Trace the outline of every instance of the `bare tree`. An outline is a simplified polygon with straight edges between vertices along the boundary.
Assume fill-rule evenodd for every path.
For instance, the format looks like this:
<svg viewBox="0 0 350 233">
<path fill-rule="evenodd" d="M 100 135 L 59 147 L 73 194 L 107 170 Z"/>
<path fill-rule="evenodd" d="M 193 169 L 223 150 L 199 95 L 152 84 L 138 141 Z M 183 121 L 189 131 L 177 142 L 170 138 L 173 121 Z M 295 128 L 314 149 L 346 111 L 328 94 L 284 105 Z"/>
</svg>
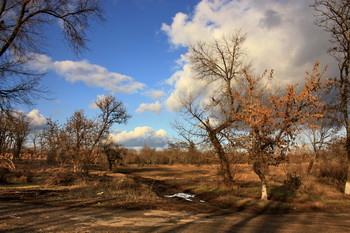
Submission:
<svg viewBox="0 0 350 233">
<path fill-rule="evenodd" d="M 124 155 L 126 155 L 127 151 L 128 150 L 117 143 L 113 142 L 113 140 L 109 139 L 107 139 L 102 145 L 102 151 L 106 156 L 108 163 L 109 171 L 112 171 L 113 167 L 113 163 L 114 165 L 116 161 L 122 161 Z"/>
<path fill-rule="evenodd" d="M 92 148 L 94 149 L 97 144 L 110 133 L 111 127 L 115 124 L 126 124 L 131 115 L 128 114 L 124 105 L 121 101 L 117 100 L 114 95 L 110 94 L 99 99 L 95 102 L 97 106 L 101 112 L 98 116 L 98 132 L 94 141 Z"/>
<path fill-rule="evenodd" d="M 94 137 L 94 130 L 96 126 L 93 121 L 88 119 L 85 115 L 84 110 L 78 110 L 68 119 L 65 125 L 65 131 L 69 140 L 67 141 L 65 153 L 70 157 L 73 163 L 73 171 L 78 172 L 82 171 L 83 167 L 88 163 L 90 159 L 89 154 L 90 156 L 90 146 L 92 145 Z"/>
<path fill-rule="evenodd" d="M 66 142 L 67 150 L 66 152 L 72 160 L 74 167 L 74 172 L 78 172 L 85 168 L 88 163 L 91 162 L 95 154 L 97 154 L 100 144 L 106 139 L 110 132 L 111 127 L 115 124 L 126 124 L 131 115 L 127 114 L 126 109 L 121 101 L 116 100 L 115 96 L 111 95 L 107 95 L 97 100 L 96 103 L 101 112 L 95 120 L 91 120 L 86 117 L 83 110 L 76 111 L 71 118 L 70 117 L 65 125 L 65 131 L 66 135 L 61 134 L 60 138 Z"/>
<path fill-rule="evenodd" d="M 236 121 L 236 114 L 240 111 L 240 107 L 236 100 L 236 92 L 240 90 L 235 89 L 235 85 L 246 65 L 244 63 L 244 52 L 242 47 L 245 40 L 245 36 L 238 33 L 237 34 L 223 37 L 219 40 L 214 39 L 208 42 L 199 42 L 191 46 L 187 55 L 191 68 L 198 83 L 208 90 L 206 94 L 200 93 L 182 93 L 181 101 L 183 118 L 192 128 L 190 131 L 198 136 L 206 137 L 214 149 L 220 160 L 220 165 L 223 176 L 224 183 L 229 186 L 234 184 L 234 179 L 229 160 L 224 145 L 228 141 L 224 137 L 224 131 L 233 126 Z"/>
<path fill-rule="evenodd" d="M 310 161 L 308 166 L 307 173 L 311 174 L 312 169 L 315 162 L 319 160 L 321 151 L 326 147 L 330 140 L 332 140 L 337 133 L 338 133 L 340 129 L 337 117 L 333 116 L 330 111 L 327 107 L 323 107 L 321 111 L 324 115 L 324 117 L 315 119 L 309 119 L 309 124 L 312 126 L 306 127 L 305 126 L 304 133 L 308 139 L 312 147 L 313 152 L 313 156 Z"/>
<path fill-rule="evenodd" d="M 350 100 L 350 79 L 349 75 L 350 71 L 350 0 L 316 0 L 311 6 L 316 10 L 316 19 L 315 23 L 326 31 L 330 33 L 330 40 L 334 46 L 329 49 L 329 53 L 334 57 L 338 64 L 339 73 L 339 77 L 336 78 L 334 83 L 339 93 L 337 102 L 339 109 L 343 116 L 343 120 L 346 131 L 346 145 L 348 162 L 347 171 L 347 178 L 344 191 L 346 194 L 350 194 L 350 114 L 349 116 L 350 108 L 349 104 Z"/>
<path fill-rule="evenodd" d="M 25 113 L 21 111 L 17 111 L 7 112 L 0 111 L 0 154 L 7 152 L 13 152 L 14 158 L 16 160 L 20 159 L 20 154 L 26 139 L 30 132 L 30 119 Z"/>
<path fill-rule="evenodd" d="M 4 154 L 5 153 L 9 151 L 7 150 L 11 147 L 12 143 L 12 137 L 11 126 L 10 115 L 2 111 L 0 111 L 0 155 Z"/>
<path fill-rule="evenodd" d="M 14 159 L 20 159 L 20 154 L 26 139 L 30 132 L 30 121 L 31 121 L 28 116 L 24 113 L 20 112 L 17 112 L 14 117 L 13 122 L 13 127 L 14 125 L 13 131 L 15 143 L 14 152 Z"/>
<path fill-rule="evenodd" d="M 36 97 L 42 93 L 43 88 L 39 86 L 41 76 L 44 74 L 29 68 L 28 63 L 36 59 L 36 55 L 41 53 L 46 41 L 45 33 L 45 27 L 56 23 L 73 49 L 77 54 L 86 48 L 86 31 L 89 25 L 89 21 L 96 19 L 103 20 L 102 11 L 99 0 L 77 0 L 73 1 L 65 0 L 1 0 L 0 5 L 0 109 L 5 110 L 9 110 L 16 104 L 31 104 Z"/>
<path fill-rule="evenodd" d="M 63 128 L 58 122 L 54 121 L 51 119 L 47 119 L 47 126 L 41 131 L 40 136 L 40 146 L 41 148 L 40 153 L 44 153 L 43 152 L 47 153 L 47 159 L 49 163 L 54 163 L 57 159 L 62 167 L 63 164 L 64 165 L 67 159 L 63 152 L 64 152 L 65 148 L 67 144 L 67 135 Z"/>
</svg>

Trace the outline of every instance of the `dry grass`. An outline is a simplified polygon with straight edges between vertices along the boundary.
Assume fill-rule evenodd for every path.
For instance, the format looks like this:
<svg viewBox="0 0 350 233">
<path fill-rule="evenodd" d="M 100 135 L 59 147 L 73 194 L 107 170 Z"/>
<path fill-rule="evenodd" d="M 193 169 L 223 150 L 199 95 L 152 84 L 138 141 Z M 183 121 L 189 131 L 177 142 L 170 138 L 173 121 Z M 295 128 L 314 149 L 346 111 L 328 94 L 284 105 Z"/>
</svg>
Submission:
<svg viewBox="0 0 350 233">
<path fill-rule="evenodd" d="M 114 172 L 107 172 L 96 169 L 91 171 L 87 174 L 74 174 L 67 168 L 51 168 L 43 166 L 37 166 L 38 169 L 29 170 L 28 167 L 34 168 L 33 164 L 18 164 L 22 176 L 18 177 L 12 184 L 3 186 L 0 190 L 0 198 L 4 199 L 43 202 L 50 205 L 79 206 L 102 206 L 110 208 L 149 209 L 195 209 L 203 211 L 209 211 L 216 208 L 281 209 L 290 211 L 301 210 L 329 210 L 350 209 L 350 197 L 345 196 L 339 188 L 339 183 L 334 181 L 325 182 L 317 176 L 320 166 L 315 171 L 316 176 L 306 176 L 306 170 L 307 164 L 281 165 L 277 167 L 270 167 L 268 178 L 270 201 L 260 201 L 260 183 L 258 177 L 252 170 L 250 165 L 238 165 L 234 167 L 236 175 L 236 187 L 225 187 L 218 176 L 218 167 L 214 165 L 161 165 L 140 167 L 136 166 L 120 167 Z M 178 192 L 184 192 L 195 194 L 197 199 L 191 205 L 186 201 L 177 199 L 165 198 L 164 195 L 174 194 Z M 296 181 L 301 181 L 298 185 L 294 187 Z M 206 203 L 197 203 L 202 199 Z"/>
</svg>

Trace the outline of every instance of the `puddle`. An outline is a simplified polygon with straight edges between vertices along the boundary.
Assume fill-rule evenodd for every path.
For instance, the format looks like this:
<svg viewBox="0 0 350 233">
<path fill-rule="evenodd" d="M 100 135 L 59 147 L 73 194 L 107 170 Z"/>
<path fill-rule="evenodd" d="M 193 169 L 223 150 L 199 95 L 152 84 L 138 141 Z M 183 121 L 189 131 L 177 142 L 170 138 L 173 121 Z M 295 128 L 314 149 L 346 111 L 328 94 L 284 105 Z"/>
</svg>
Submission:
<svg viewBox="0 0 350 233">
<path fill-rule="evenodd" d="M 188 201 L 192 201 L 190 202 L 194 201 L 191 199 L 195 197 L 195 195 L 194 194 L 178 193 L 171 195 L 164 195 L 164 197 L 170 197 L 168 198 L 175 197 L 182 198 Z M 202 203 L 206 201 L 202 200 L 199 200 L 199 202 L 203 202 Z"/>
</svg>

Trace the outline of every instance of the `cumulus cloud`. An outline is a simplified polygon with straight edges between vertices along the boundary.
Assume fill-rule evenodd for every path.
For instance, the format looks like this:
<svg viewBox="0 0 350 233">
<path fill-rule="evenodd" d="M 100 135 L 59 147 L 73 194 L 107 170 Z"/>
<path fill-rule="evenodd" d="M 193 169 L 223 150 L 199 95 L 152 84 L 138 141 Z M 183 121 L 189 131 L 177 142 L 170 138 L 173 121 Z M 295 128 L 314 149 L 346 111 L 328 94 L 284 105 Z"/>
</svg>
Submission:
<svg viewBox="0 0 350 233">
<path fill-rule="evenodd" d="M 137 113 L 149 112 L 153 112 L 157 114 L 159 114 L 161 112 L 162 108 L 162 104 L 158 101 L 154 102 L 156 103 L 142 103 L 136 110 Z"/>
<path fill-rule="evenodd" d="M 63 77 L 68 81 L 73 83 L 75 82 L 82 81 L 87 85 L 93 87 L 99 87 L 103 88 L 108 91 L 123 93 L 133 93 L 145 86 L 145 84 L 136 81 L 131 77 L 117 73 L 108 71 L 107 69 L 101 66 L 95 64 L 91 64 L 90 62 L 85 60 L 79 61 L 52 61 L 51 58 L 45 55 L 36 55 L 36 60 L 30 63 L 31 67 L 40 71 L 53 70 Z"/>
<path fill-rule="evenodd" d="M 35 109 L 31 111 L 26 115 L 28 116 L 30 120 L 30 124 L 31 128 L 36 128 L 34 129 L 43 128 L 47 125 L 47 119 L 38 111 L 40 110 Z"/>
<path fill-rule="evenodd" d="M 142 126 L 144 127 L 137 127 L 133 130 L 128 132 L 127 131 L 123 131 L 112 134 L 111 133 L 111 138 L 118 143 L 126 147 L 141 147 L 145 145 L 145 144 L 151 147 L 157 148 L 158 147 L 163 147 L 167 145 L 168 141 L 167 133 L 164 129 L 154 130 L 153 128 L 146 126 Z"/>
<path fill-rule="evenodd" d="M 179 70 L 174 73 L 171 78 L 167 80 L 167 83 L 174 86 L 174 89 L 166 101 L 167 106 L 169 111 L 176 111 L 180 110 L 181 106 L 181 97 L 190 95 L 195 96 L 200 96 L 204 94 L 207 90 L 207 85 L 203 82 L 198 81 L 193 78 L 192 71 L 189 65 L 185 63 L 182 70 Z"/>
<path fill-rule="evenodd" d="M 98 109 L 98 106 L 96 104 L 97 101 L 104 99 L 107 95 L 103 94 L 99 95 L 98 94 L 96 100 L 94 100 L 90 103 L 89 108 L 92 109 Z"/>
<path fill-rule="evenodd" d="M 187 47 L 196 41 L 206 38 L 217 38 L 240 31 L 247 34 L 245 46 L 248 59 L 253 65 L 256 72 L 261 73 L 266 69 L 275 69 L 275 78 L 280 84 L 287 83 L 303 82 L 306 70 L 310 70 L 316 61 L 320 61 L 322 65 L 328 64 L 331 68 L 328 75 L 336 74 L 333 59 L 327 54 L 327 50 L 330 46 L 329 35 L 320 28 L 314 25 L 313 9 L 308 6 L 313 0 L 302 1 L 286 0 L 282 1 L 268 0 L 264 1 L 256 0 L 235 1 L 225 0 L 201 0 L 191 14 L 177 13 L 170 24 L 162 24 L 162 30 L 167 34 L 171 47 Z M 191 88 L 198 89 L 202 88 L 200 84 L 196 85 L 192 79 L 191 72 L 185 61 L 181 67 L 168 81 L 174 88 L 170 96 L 166 101 L 169 110 L 178 110 L 180 94 L 186 92 Z"/>
<path fill-rule="evenodd" d="M 143 93 L 143 94 L 148 97 L 154 99 L 158 99 L 165 95 L 165 93 L 163 91 L 159 90 L 149 90 Z"/>
</svg>

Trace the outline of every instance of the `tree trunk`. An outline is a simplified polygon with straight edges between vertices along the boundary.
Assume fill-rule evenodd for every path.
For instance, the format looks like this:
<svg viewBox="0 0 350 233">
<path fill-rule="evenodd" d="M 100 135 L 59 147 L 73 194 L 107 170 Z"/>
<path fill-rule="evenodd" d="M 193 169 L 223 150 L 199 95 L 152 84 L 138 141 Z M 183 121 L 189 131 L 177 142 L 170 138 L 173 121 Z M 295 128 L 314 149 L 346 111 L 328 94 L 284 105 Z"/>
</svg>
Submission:
<svg viewBox="0 0 350 233">
<path fill-rule="evenodd" d="M 310 175 L 311 174 L 311 170 L 312 170 L 315 158 L 314 156 L 309 163 L 307 170 L 307 174 Z"/>
<path fill-rule="evenodd" d="M 267 182 L 266 177 L 264 173 L 265 168 L 265 164 L 261 163 L 263 162 L 256 162 L 258 161 L 254 162 L 253 169 L 256 174 L 257 174 L 260 179 L 261 183 L 261 198 L 262 200 L 266 200 L 268 199 L 267 190 Z"/>
<path fill-rule="evenodd" d="M 310 175 L 315 161 L 317 161 L 319 158 L 320 157 L 318 152 L 315 152 L 314 156 L 313 157 L 310 161 L 307 169 L 307 174 Z"/>
<path fill-rule="evenodd" d="M 346 141 L 347 157 L 347 174 L 345 186 L 344 193 L 348 195 L 350 195 L 350 133 L 348 130 L 347 135 Z"/>
<path fill-rule="evenodd" d="M 350 160 L 348 157 L 348 161 L 347 170 L 348 168 L 347 173 L 347 178 L 346 180 L 344 193 L 348 195 L 350 195 Z"/>
<path fill-rule="evenodd" d="M 234 185 L 234 180 L 231 167 L 225 152 L 220 143 L 220 142 L 215 135 L 211 135 L 210 138 L 213 145 L 219 157 L 220 163 L 220 167 L 224 181 L 224 184 L 229 187 Z"/>
<path fill-rule="evenodd" d="M 16 146 L 14 150 L 13 157 L 14 160 L 20 160 L 20 155 L 22 147 L 22 143 L 21 141 L 17 141 L 16 144 Z"/>
<path fill-rule="evenodd" d="M 108 160 L 109 167 L 109 171 L 112 171 L 113 166 L 113 162 L 115 161 L 111 160 Z"/>
</svg>

